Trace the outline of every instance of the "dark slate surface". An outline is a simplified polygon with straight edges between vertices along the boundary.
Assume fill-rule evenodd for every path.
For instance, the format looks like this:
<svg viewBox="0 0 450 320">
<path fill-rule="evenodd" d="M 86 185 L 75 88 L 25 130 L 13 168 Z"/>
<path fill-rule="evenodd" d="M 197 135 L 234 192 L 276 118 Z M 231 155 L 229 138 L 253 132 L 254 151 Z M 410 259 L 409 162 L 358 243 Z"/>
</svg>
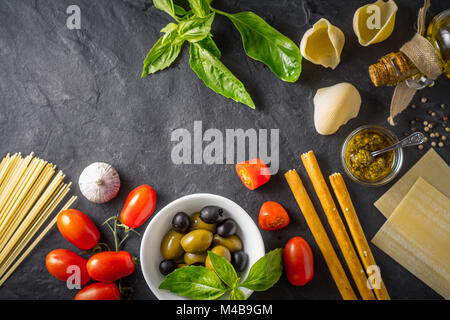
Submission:
<svg viewBox="0 0 450 320">
<path fill-rule="evenodd" d="M 313 148 L 326 175 L 342 170 L 339 157 L 341 145 L 347 134 L 359 126 L 370 123 L 388 126 L 386 121 L 392 88 L 373 88 L 367 74 L 367 67 L 385 53 L 395 50 L 413 35 L 413 27 L 421 1 L 397 1 L 399 6 L 395 30 L 387 41 L 367 48 L 360 46 L 352 29 L 353 13 L 364 1 L 259 1 L 213 1 L 216 8 L 231 12 L 250 10 L 260 15 L 275 27 L 298 43 L 306 30 L 323 16 L 344 31 L 346 40 L 341 63 L 335 70 L 322 68 L 304 60 L 301 79 L 294 84 L 284 83 L 274 76 L 265 65 L 245 57 L 239 34 L 225 18 L 218 16 L 213 24 L 213 34 L 223 54 L 223 61 L 243 82 L 251 93 L 257 106 L 255 111 L 226 99 L 207 89 L 189 68 L 187 47 L 183 49 L 181 56 L 171 68 L 143 80 L 140 76 L 143 61 L 148 51 L 160 35 L 158 31 L 171 20 L 166 14 L 155 9 L 149 0 L 80 1 L 2 0 L 0 5 L 0 153 L 34 151 L 39 156 L 55 163 L 75 182 L 84 167 L 95 161 L 105 161 L 116 167 L 122 179 L 122 187 L 118 197 L 105 205 L 94 205 L 81 196 L 75 207 L 89 215 L 99 224 L 108 217 L 119 212 L 129 191 L 135 186 L 145 183 L 151 184 L 158 192 L 157 210 L 180 196 L 198 192 L 216 193 L 235 200 L 256 220 L 261 202 L 272 200 L 282 203 L 290 214 L 292 223 L 282 232 L 262 232 L 267 250 L 283 246 L 293 236 L 302 236 L 311 244 L 315 259 L 315 278 L 307 285 L 299 288 L 289 285 L 285 276 L 269 291 L 252 295 L 253 299 L 341 299 L 315 242 L 283 177 L 284 172 L 292 168 L 298 168 L 318 210 L 320 206 L 299 159 L 301 153 Z M 236 176 L 232 165 L 173 165 L 170 159 L 172 130 L 182 127 L 192 131 L 194 120 L 203 120 L 203 128 L 280 129 L 280 171 L 268 184 L 255 191 L 246 190 Z M 55 227 L 0 290 L 0 299 L 72 299 L 75 293 L 47 273 L 44 263 L 45 255 L 54 248 L 76 249 L 63 239 Z M 363 99 L 360 114 L 332 136 L 320 136 L 314 131 L 312 99 L 317 89 L 344 81 L 352 82 L 359 90 Z M 372 247 L 388 289 L 393 299 L 439 299 L 438 295 L 376 247 Z M 372 203 L 391 186 L 369 189 L 347 181 L 366 236 L 371 239 L 385 220 Z M 416 116 L 424 119 L 427 109 L 449 101 L 450 82 L 442 77 L 435 87 L 423 90 L 416 97 L 418 109 L 405 111 L 393 131 L 400 136 L 409 128 L 408 121 Z M 139 268 L 125 283 L 136 288 L 134 299 L 154 299 Z M 75 3 L 81 7 L 81 30 L 67 30 L 66 25 L 66 7 Z M 413 148 L 405 151 L 404 173 L 428 148 L 422 151 Z M 134 235 L 125 248 L 135 255 L 139 254 L 140 238 Z M 444 1 L 433 1 L 429 17 L 445 9 Z M 450 154 L 448 145 L 437 150 L 448 163 Z M 106 228 L 102 228 L 103 240 L 110 241 Z M 425 104 L 419 102 L 420 96 L 426 96 L 429 102 Z M 77 184 L 73 193 L 80 195 Z"/>
</svg>

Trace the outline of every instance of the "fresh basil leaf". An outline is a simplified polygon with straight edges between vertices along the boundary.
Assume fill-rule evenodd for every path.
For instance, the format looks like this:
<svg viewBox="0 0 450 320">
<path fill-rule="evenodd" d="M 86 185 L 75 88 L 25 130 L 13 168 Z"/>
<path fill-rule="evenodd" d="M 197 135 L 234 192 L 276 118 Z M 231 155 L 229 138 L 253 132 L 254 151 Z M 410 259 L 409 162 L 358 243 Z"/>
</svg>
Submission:
<svg viewBox="0 0 450 320">
<path fill-rule="evenodd" d="M 176 4 L 174 4 L 173 0 L 153 0 L 154 7 L 160 10 L 165 12 L 177 20 L 177 16 L 182 17 L 187 14 L 187 11 L 182 7 Z"/>
<path fill-rule="evenodd" d="M 251 268 L 246 279 L 238 286 L 243 287 L 256 291 L 264 291 L 268 289 L 274 285 L 278 281 L 282 274 L 283 269 L 282 260 L 282 250 L 283 249 L 279 248 L 271 251 L 257 261 Z"/>
<path fill-rule="evenodd" d="M 294 82 L 298 80 L 301 72 L 301 62 L 302 58 L 300 50 L 294 42 L 276 30 L 260 17 L 252 12 L 242 12 L 234 14 L 225 13 L 220 11 L 215 11 L 228 17 L 239 31 L 241 35 L 245 52 L 248 56 L 265 64 L 281 79 L 288 82 Z"/>
<path fill-rule="evenodd" d="M 200 46 L 207 50 L 219 59 L 221 58 L 221 52 L 212 38 L 212 34 L 208 34 L 204 39 L 197 42 Z"/>
<path fill-rule="evenodd" d="M 175 18 L 175 9 L 174 5 L 173 0 L 153 0 L 153 3 L 154 7 L 160 10 L 165 12 Z"/>
<path fill-rule="evenodd" d="M 221 62 L 217 57 L 208 50 L 203 47 L 198 43 L 190 43 L 190 65 L 192 69 L 205 84 L 214 91 L 226 97 L 242 103 L 254 109 L 255 106 L 249 94 L 240 80 L 237 79 Z"/>
<path fill-rule="evenodd" d="M 187 11 L 182 7 L 178 5 L 174 4 L 174 12 L 176 16 L 183 17 L 189 12 Z"/>
<path fill-rule="evenodd" d="M 190 42 L 196 42 L 204 39 L 210 32 L 212 23 L 214 19 L 214 13 L 212 13 L 207 16 L 203 18 L 194 17 L 189 19 L 180 21 L 178 27 L 178 31 L 179 37 Z"/>
<path fill-rule="evenodd" d="M 203 17 L 207 16 L 210 12 L 210 8 L 209 4 L 207 0 L 188 0 L 190 6 L 194 14 L 199 17 Z"/>
<path fill-rule="evenodd" d="M 148 75 L 164 69 L 168 67 L 173 63 L 180 53 L 183 40 L 178 39 L 176 29 L 171 30 L 169 26 L 165 26 L 167 27 L 163 29 L 166 34 L 159 38 L 149 52 L 144 62 L 143 71 L 141 77 L 143 78 Z"/>
<path fill-rule="evenodd" d="M 188 10 L 190 11 L 187 11 L 185 15 L 180 18 L 182 20 L 180 21 L 191 19 L 193 16 L 194 18 L 194 12 L 193 14 L 192 10 Z"/>
<path fill-rule="evenodd" d="M 216 273 L 223 282 L 229 287 L 234 288 L 239 281 L 239 279 L 235 270 L 231 263 L 223 257 L 212 252 L 208 250 L 208 256 L 213 267 Z"/>
<path fill-rule="evenodd" d="M 222 282 L 215 272 L 207 268 L 200 266 L 188 266 L 177 269 L 168 275 L 166 277 L 159 286 L 159 289 L 165 289 L 177 294 L 190 298 L 200 300 L 213 300 L 218 298 L 224 294 L 225 292 L 229 290 Z"/>
<path fill-rule="evenodd" d="M 170 33 L 174 31 L 178 28 L 178 25 L 174 23 L 169 23 L 168 25 L 159 31 L 162 33 Z"/>
<path fill-rule="evenodd" d="M 243 291 L 238 288 L 235 288 L 231 291 L 230 296 L 230 300 L 246 300 L 246 296 Z"/>
</svg>

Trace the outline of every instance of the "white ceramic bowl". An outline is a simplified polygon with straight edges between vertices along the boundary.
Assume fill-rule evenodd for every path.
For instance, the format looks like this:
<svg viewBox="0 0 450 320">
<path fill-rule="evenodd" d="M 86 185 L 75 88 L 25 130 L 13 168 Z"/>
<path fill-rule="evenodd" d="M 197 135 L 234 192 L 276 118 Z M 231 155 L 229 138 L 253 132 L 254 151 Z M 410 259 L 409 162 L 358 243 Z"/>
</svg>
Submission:
<svg viewBox="0 0 450 320">
<path fill-rule="evenodd" d="M 238 235 L 241 239 L 243 243 L 243 249 L 248 255 L 249 259 L 247 268 L 241 274 L 241 278 L 245 278 L 251 266 L 260 258 L 265 254 L 264 242 L 258 228 L 249 215 L 238 205 L 234 202 L 221 196 L 203 193 L 199 193 L 182 197 L 170 203 L 158 212 L 152 219 L 148 225 L 142 238 L 140 250 L 140 259 L 142 271 L 145 279 L 151 290 L 158 299 L 163 300 L 186 299 L 167 290 L 158 289 L 159 284 L 163 281 L 164 277 L 159 271 L 159 265 L 163 258 L 160 252 L 160 247 L 161 241 L 164 236 L 171 227 L 171 222 L 174 215 L 178 212 L 182 211 L 190 214 L 200 211 L 204 206 L 213 205 L 223 208 L 224 212 L 224 217 L 229 217 L 235 220 L 238 225 Z M 253 292 L 245 288 L 241 288 L 248 298 Z"/>
</svg>

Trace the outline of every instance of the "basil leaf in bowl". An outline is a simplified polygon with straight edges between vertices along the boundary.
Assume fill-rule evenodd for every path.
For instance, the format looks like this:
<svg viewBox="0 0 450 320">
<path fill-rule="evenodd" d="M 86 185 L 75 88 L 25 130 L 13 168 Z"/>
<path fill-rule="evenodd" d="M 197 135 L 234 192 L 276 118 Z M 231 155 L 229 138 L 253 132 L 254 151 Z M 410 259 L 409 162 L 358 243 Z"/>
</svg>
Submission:
<svg viewBox="0 0 450 320">
<path fill-rule="evenodd" d="M 254 291 L 264 291 L 268 289 L 274 285 L 278 281 L 282 274 L 283 269 L 282 260 L 282 253 L 283 249 L 279 248 L 271 251 L 257 261 L 251 268 L 247 277 L 244 282 L 240 283 L 239 286 L 244 287 L 250 289 Z"/>
<path fill-rule="evenodd" d="M 159 286 L 159 289 L 166 289 L 179 295 L 199 300 L 213 300 L 218 298 L 229 290 L 222 282 L 215 272 L 207 268 L 200 266 L 185 266 L 174 271 L 168 275 Z"/>
<path fill-rule="evenodd" d="M 239 280 L 238 276 L 234 268 L 230 262 L 223 257 L 214 253 L 215 252 L 208 251 L 208 256 L 214 269 L 214 270 L 219 277 L 228 287 L 233 288 L 238 284 Z"/>
<path fill-rule="evenodd" d="M 230 300 L 245 300 L 247 295 L 238 287 L 244 287 L 251 290 L 258 291 L 264 291 L 270 288 L 278 281 L 281 276 L 283 268 L 282 261 L 282 249 L 278 248 L 268 253 L 257 261 L 250 270 L 246 280 L 239 284 L 239 278 L 231 263 L 221 256 L 208 250 L 208 256 L 214 269 L 214 271 L 202 266 L 186 266 L 176 270 L 169 274 L 159 286 L 159 289 L 166 289 L 172 292 L 189 298 L 196 299 L 210 300 L 217 299 L 230 290 Z"/>
</svg>

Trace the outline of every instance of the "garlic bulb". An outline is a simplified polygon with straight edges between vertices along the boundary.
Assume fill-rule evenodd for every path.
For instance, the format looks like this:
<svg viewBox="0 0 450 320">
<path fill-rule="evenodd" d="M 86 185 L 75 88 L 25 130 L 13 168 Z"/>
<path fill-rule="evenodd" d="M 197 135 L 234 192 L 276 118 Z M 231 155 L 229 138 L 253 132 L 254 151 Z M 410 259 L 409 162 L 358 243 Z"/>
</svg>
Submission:
<svg viewBox="0 0 450 320">
<path fill-rule="evenodd" d="M 322 135 L 330 135 L 335 133 L 339 128 L 341 126 L 345 124 L 351 119 L 356 117 L 359 113 L 361 102 L 361 97 L 357 89 L 352 84 L 343 82 L 329 87 L 318 89 L 314 97 L 314 123 L 317 132 Z"/>
<path fill-rule="evenodd" d="M 90 201 L 96 203 L 104 203 L 111 200 L 117 195 L 120 188 L 120 180 L 118 172 L 109 164 L 101 162 L 95 162 L 84 169 L 79 178 L 79 185 L 81 193 Z"/>
</svg>

